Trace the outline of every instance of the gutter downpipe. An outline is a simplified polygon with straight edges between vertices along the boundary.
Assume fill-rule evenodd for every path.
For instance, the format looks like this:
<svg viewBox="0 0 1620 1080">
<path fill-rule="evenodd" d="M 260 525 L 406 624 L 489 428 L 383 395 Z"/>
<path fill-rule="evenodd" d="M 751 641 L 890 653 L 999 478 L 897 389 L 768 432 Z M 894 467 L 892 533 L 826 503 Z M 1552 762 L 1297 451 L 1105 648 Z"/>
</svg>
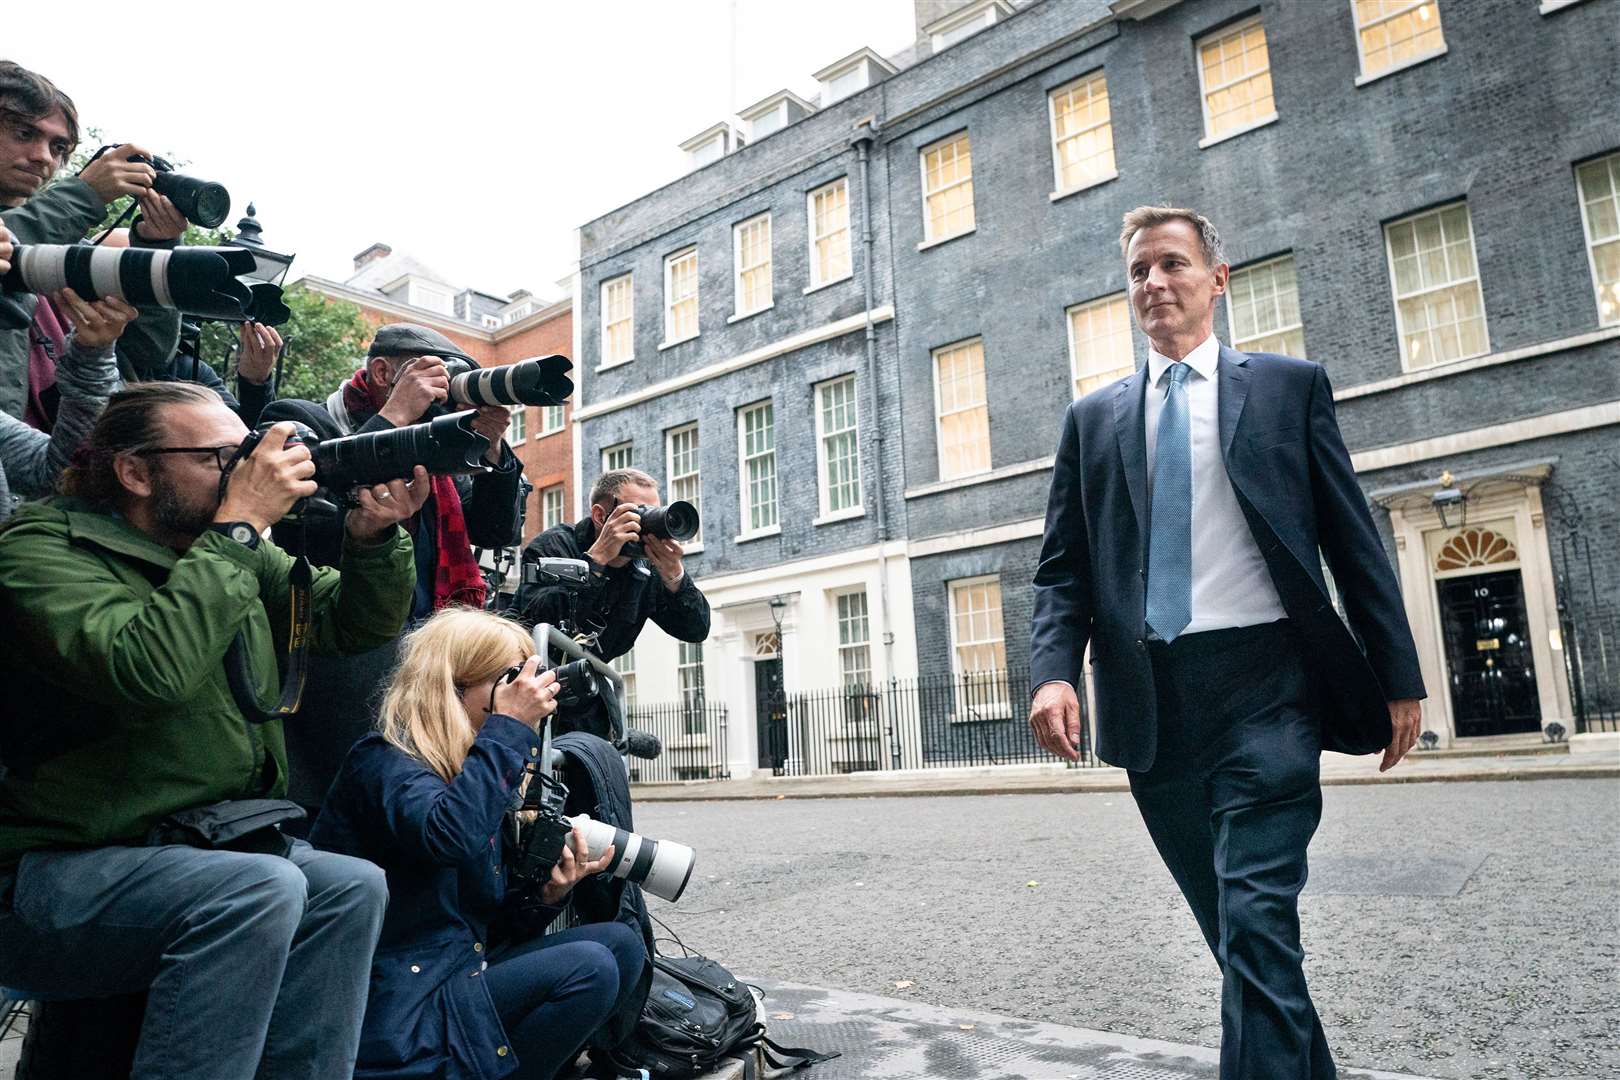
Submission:
<svg viewBox="0 0 1620 1080">
<path fill-rule="evenodd" d="M 886 550 L 889 534 L 884 476 L 885 448 L 886 437 L 881 419 L 881 401 L 876 358 L 876 326 L 872 317 L 875 288 L 875 239 L 872 227 L 869 170 L 870 150 L 882 128 L 876 117 L 868 117 L 859 124 L 851 141 L 857 154 L 861 200 L 861 241 L 864 257 L 863 289 L 864 297 L 864 339 L 865 351 L 863 377 L 867 387 L 870 420 L 876 444 L 874 482 L 878 547 L 878 628 L 884 651 L 885 671 L 890 681 L 896 677 L 894 662 L 894 633 L 890 630 L 888 561 Z"/>
</svg>

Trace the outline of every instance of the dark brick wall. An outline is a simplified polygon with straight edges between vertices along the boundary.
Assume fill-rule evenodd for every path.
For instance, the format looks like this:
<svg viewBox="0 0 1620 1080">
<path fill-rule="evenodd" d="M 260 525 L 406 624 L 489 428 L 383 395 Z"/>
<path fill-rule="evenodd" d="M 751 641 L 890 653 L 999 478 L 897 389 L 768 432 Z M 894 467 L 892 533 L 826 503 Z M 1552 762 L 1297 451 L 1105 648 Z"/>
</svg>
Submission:
<svg viewBox="0 0 1620 1080">
<path fill-rule="evenodd" d="M 1183 2 L 1144 22 L 1112 23 L 1102 0 L 1040 0 L 983 33 L 582 228 L 584 368 L 597 364 L 599 282 L 632 268 L 636 274 L 636 362 L 585 378 L 582 402 L 601 401 L 860 311 L 864 261 L 859 239 L 862 195 L 849 138 L 858 119 L 875 114 L 883 124 L 871 174 L 876 304 L 893 302 L 897 317 L 877 329 L 882 412 L 874 418 L 862 390 L 863 467 L 870 514 L 857 522 L 815 528 L 810 382 L 861 365 L 859 332 L 584 424 L 584 451 L 593 467 L 600 447 L 633 436 L 641 465 L 662 476 L 662 429 L 702 414 L 707 548 L 697 573 L 756 567 L 873 542 L 871 465 L 882 452 L 893 536 L 921 537 L 1030 519 L 1044 512 L 1044 471 L 906 501 L 899 492 L 938 480 L 931 349 L 975 336 L 983 338 L 994 468 L 1050 456 L 1070 390 L 1065 308 L 1125 288 L 1116 237 L 1122 212 L 1147 201 L 1198 206 L 1221 227 L 1234 266 L 1290 251 L 1296 260 L 1307 351 L 1343 389 L 1402 375 L 1382 226 L 1390 220 L 1461 198 L 1469 203 L 1492 353 L 1534 346 L 1598 329 L 1572 163 L 1620 148 L 1620 124 L 1610 103 L 1620 99 L 1620 0 L 1591 0 L 1543 17 L 1532 0 L 1440 0 L 1448 53 L 1360 87 L 1350 4 L 1239 0 Z M 1612 340 L 1342 401 L 1338 414 L 1352 452 L 1610 401 L 1620 394 L 1620 341 Z M 1205 148 L 1194 40 L 1205 32 L 1257 11 L 1266 25 L 1278 121 Z M 949 664 L 943 581 L 999 572 L 1010 662 L 1027 652 L 1028 584 L 1039 543 L 1031 541 L 919 560 L 913 566 L 919 654 L 925 667 Z M 1047 92 L 1099 67 L 1108 75 L 1118 179 L 1054 201 Z M 770 396 L 776 401 L 784 535 L 738 546 L 734 406 Z M 960 129 L 973 143 L 976 232 L 923 251 L 919 148 Z M 850 175 L 854 279 L 807 296 L 805 191 L 841 174 Z M 1553 477 L 1588 520 L 1614 530 L 1614 428 L 1554 440 L 1568 455 Z M 773 215 L 775 309 L 733 324 L 731 225 L 767 208 Z M 693 241 L 701 246 L 701 337 L 662 352 L 663 256 Z M 1367 489 L 1487 462 L 1535 456 L 1540 441 L 1364 477 Z M 1620 594 L 1620 570 L 1606 553 L 1599 568 L 1601 587 Z M 1227 337 L 1224 305 L 1215 329 Z"/>
</svg>

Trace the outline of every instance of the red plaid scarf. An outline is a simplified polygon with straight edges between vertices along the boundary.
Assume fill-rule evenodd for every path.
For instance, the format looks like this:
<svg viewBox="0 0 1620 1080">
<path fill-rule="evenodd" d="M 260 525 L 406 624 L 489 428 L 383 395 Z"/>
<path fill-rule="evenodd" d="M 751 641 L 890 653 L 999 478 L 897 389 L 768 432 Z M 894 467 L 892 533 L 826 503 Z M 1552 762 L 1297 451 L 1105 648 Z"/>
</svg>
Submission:
<svg viewBox="0 0 1620 1080">
<path fill-rule="evenodd" d="M 436 568 L 433 595 L 433 610 L 457 604 L 480 608 L 484 605 L 487 587 L 479 567 L 473 556 L 460 498 L 452 477 L 434 474 L 430 477 L 437 516 Z M 388 395 L 386 388 L 372 386 L 366 368 L 360 368 L 343 388 L 343 401 L 355 428 L 380 410 Z"/>
</svg>

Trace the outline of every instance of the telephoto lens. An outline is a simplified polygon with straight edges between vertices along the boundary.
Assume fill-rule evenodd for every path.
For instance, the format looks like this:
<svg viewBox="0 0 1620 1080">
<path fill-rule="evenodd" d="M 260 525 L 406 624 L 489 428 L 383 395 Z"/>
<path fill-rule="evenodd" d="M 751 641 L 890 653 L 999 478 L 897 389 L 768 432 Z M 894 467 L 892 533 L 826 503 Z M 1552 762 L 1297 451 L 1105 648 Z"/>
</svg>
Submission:
<svg viewBox="0 0 1620 1080">
<path fill-rule="evenodd" d="M 318 484 L 335 492 L 345 492 L 357 487 L 410 477 L 418 464 L 434 475 L 456 475 L 482 471 L 486 466 L 484 457 L 490 446 L 489 440 L 472 428 L 473 410 L 439 416 L 430 422 L 324 440 L 311 447 Z"/>
<path fill-rule="evenodd" d="M 80 244 L 74 245 L 18 245 L 14 250 L 11 269 L 0 281 L 0 289 L 7 293 L 28 292 L 46 294 L 70 287 L 85 301 L 114 297 L 136 306 L 155 306 L 179 310 L 205 318 L 239 322 L 254 317 L 257 310 L 273 303 L 285 311 L 279 287 L 268 285 L 256 288 L 238 280 L 238 276 L 252 272 L 257 264 L 251 252 L 239 247 L 181 247 L 171 251 L 141 248 L 121 249 Z"/>
<path fill-rule="evenodd" d="M 688 846 L 672 841 L 659 841 L 594 820 L 586 814 L 575 814 L 568 819 L 573 827 L 583 831 L 591 860 L 598 859 L 610 844 L 616 849 L 613 859 L 603 872 L 642 887 L 645 891 L 671 902 L 678 901 L 691 876 L 695 863 L 695 851 Z"/>
<path fill-rule="evenodd" d="M 573 392 L 574 386 L 567 374 L 573 366 L 565 356 L 552 355 L 541 358 L 531 358 L 509 365 L 452 373 L 449 390 L 449 400 L 464 406 L 515 405 L 543 406 L 563 404 Z"/>
</svg>

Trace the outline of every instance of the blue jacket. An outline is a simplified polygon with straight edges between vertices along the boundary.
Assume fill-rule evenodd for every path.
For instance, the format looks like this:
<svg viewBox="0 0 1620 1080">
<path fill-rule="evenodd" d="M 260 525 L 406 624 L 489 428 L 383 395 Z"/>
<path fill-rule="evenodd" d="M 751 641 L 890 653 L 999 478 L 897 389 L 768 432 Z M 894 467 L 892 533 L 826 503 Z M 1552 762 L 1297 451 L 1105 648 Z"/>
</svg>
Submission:
<svg viewBox="0 0 1620 1080">
<path fill-rule="evenodd" d="M 373 861 L 386 872 L 390 898 L 374 962 L 355 1075 L 356 1080 L 491 1080 L 508 1074 L 518 1065 L 483 979 L 491 926 L 502 913 L 506 895 L 502 816 L 519 801 L 517 790 L 525 763 L 538 757 L 541 741 L 529 727 L 510 717 L 495 713 L 483 724 L 460 773 L 451 783 L 377 734 L 365 735 L 349 752 L 309 836 L 315 846 Z"/>
</svg>

